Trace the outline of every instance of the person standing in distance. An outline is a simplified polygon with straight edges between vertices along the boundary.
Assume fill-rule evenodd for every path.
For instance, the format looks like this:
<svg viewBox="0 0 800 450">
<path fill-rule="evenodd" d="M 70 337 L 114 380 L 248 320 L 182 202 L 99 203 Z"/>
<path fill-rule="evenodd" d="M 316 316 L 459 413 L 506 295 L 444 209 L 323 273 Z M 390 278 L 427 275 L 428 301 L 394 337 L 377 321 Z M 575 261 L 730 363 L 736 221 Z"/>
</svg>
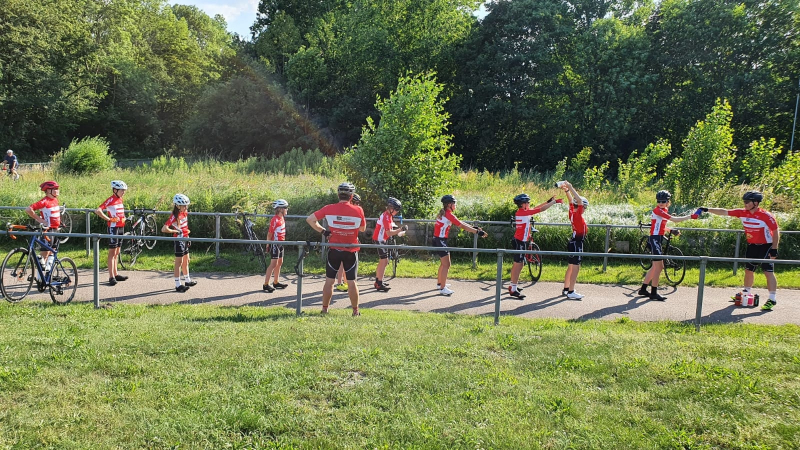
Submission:
<svg viewBox="0 0 800 450">
<path fill-rule="evenodd" d="M 407 225 L 398 229 L 392 218 L 401 212 L 402 206 L 401 202 L 397 199 L 393 197 L 388 197 L 385 211 L 381 214 L 377 223 L 372 237 L 375 244 L 381 245 L 385 245 L 389 239 L 394 236 L 401 235 L 407 230 Z M 376 279 L 374 286 L 377 291 L 386 292 L 390 289 L 387 283 L 383 282 L 386 268 L 388 264 L 389 250 L 384 248 L 378 248 L 379 261 L 376 270 Z"/>
<path fill-rule="evenodd" d="M 339 202 L 327 205 L 307 217 L 306 221 L 313 229 L 327 237 L 330 244 L 358 244 L 358 233 L 366 231 L 366 221 L 362 207 L 350 203 L 356 188 L 351 183 L 345 182 L 338 186 L 337 191 Z M 323 296 L 322 313 L 327 314 L 333 293 L 333 286 L 339 267 L 343 265 L 348 287 L 348 295 L 351 303 L 353 316 L 359 316 L 359 292 L 355 281 L 358 269 L 358 255 L 359 247 L 338 247 L 334 245 L 328 250 L 326 265 L 326 279 L 323 288 Z M 329 230 L 322 227 L 318 222 L 323 218 L 327 220 Z"/>
<path fill-rule="evenodd" d="M 559 201 L 552 196 L 548 201 L 530 209 L 530 196 L 524 193 L 514 196 L 513 201 L 518 208 L 514 216 L 515 233 L 512 242 L 512 249 L 517 250 L 526 251 L 526 245 L 530 238 L 530 225 L 533 215 L 537 214 L 546 210 Z M 525 296 L 518 287 L 518 283 L 525 259 L 525 254 L 514 254 L 510 277 L 509 295 L 521 299 L 525 298 Z"/>
<path fill-rule="evenodd" d="M 456 200 L 453 195 L 448 194 L 440 198 L 443 206 L 437 216 L 434 228 L 433 247 L 440 247 L 444 250 L 433 252 L 440 257 L 440 265 L 437 276 L 437 288 L 442 295 L 449 296 L 455 292 L 450 289 L 446 282 L 451 264 L 450 253 L 446 250 L 448 246 L 447 241 L 451 226 L 454 225 L 462 229 L 471 233 L 476 234 L 480 237 L 485 238 L 488 234 L 480 228 L 476 228 L 462 222 L 453 214 L 456 208 Z"/>
<path fill-rule="evenodd" d="M 189 272 L 189 249 L 192 242 L 185 240 L 176 240 L 174 243 L 174 253 L 175 257 L 174 266 L 174 280 L 177 292 L 184 293 L 191 287 L 198 283 L 191 279 Z M 190 231 L 188 225 L 188 207 L 190 204 L 190 200 L 186 195 L 178 193 L 173 198 L 173 207 L 172 214 L 162 228 L 162 233 L 173 233 L 173 237 L 188 238 Z M 181 283 L 181 273 L 182 271 L 185 283 Z"/>
<path fill-rule="evenodd" d="M 283 245 L 275 244 L 270 244 L 270 250 L 271 262 L 266 270 L 263 290 L 271 294 L 276 289 L 284 289 L 289 286 L 279 282 L 280 272 L 284 256 L 284 249 Z M 285 215 L 287 214 L 289 205 L 287 201 L 283 199 L 277 199 L 272 205 L 275 213 L 270 222 L 267 240 L 281 241 L 285 241 L 286 232 Z M 271 287 L 270 285 L 270 277 L 275 277 Z"/>
<path fill-rule="evenodd" d="M 111 181 L 112 195 L 107 199 L 95 210 L 95 214 L 107 222 L 108 230 L 108 234 L 118 236 L 124 234 L 125 214 L 123 202 L 123 198 L 128 188 L 125 182 L 120 180 Z M 109 241 L 109 250 L 107 259 L 107 263 L 109 272 L 109 286 L 115 286 L 117 282 L 128 280 L 127 276 L 119 275 L 117 269 L 118 257 L 123 244 L 122 239 L 112 237 Z M 108 215 L 104 214 L 104 210 L 108 210 Z"/>
<path fill-rule="evenodd" d="M 588 234 L 588 227 L 583 215 L 589 204 L 587 199 L 579 195 L 571 183 L 565 180 L 561 187 L 565 192 L 569 202 L 569 217 L 573 230 L 572 236 L 567 246 L 567 252 L 573 252 L 582 253 L 585 236 Z M 568 266 L 565 275 L 564 287 L 561 293 L 569 299 L 583 299 L 583 295 L 575 292 L 575 286 L 582 259 L 581 254 L 568 256 Z"/>
<path fill-rule="evenodd" d="M 744 208 L 730 210 L 719 208 L 700 208 L 704 211 L 717 215 L 724 216 L 737 217 L 741 219 L 746 235 L 747 244 L 746 258 L 761 259 L 776 259 L 778 255 L 778 250 L 780 239 L 779 229 L 775 216 L 758 206 L 763 200 L 763 193 L 756 191 L 748 191 L 743 196 Z M 762 306 L 762 310 L 768 311 L 773 309 L 776 304 L 777 281 L 774 271 L 774 264 L 765 262 L 760 265 L 766 278 L 769 295 L 768 301 Z M 745 270 L 743 294 L 750 293 L 754 282 L 754 275 L 757 265 L 747 262 Z"/>
<path fill-rule="evenodd" d="M 57 232 L 60 225 L 60 206 L 58 200 L 60 185 L 54 181 L 46 181 L 40 185 L 40 189 L 45 193 L 45 197 L 30 206 L 25 210 L 26 214 L 40 224 L 44 226 L 44 231 L 50 231 Z M 47 250 L 43 250 L 40 254 L 41 259 L 45 264 L 45 270 L 49 270 L 48 266 L 53 262 L 50 259 L 53 253 Z M 41 211 L 40 215 L 35 214 L 37 211 Z M 35 273 L 38 281 L 38 270 Z M 57 242 L 57 238 L 52 238 Z"/>
</svg>

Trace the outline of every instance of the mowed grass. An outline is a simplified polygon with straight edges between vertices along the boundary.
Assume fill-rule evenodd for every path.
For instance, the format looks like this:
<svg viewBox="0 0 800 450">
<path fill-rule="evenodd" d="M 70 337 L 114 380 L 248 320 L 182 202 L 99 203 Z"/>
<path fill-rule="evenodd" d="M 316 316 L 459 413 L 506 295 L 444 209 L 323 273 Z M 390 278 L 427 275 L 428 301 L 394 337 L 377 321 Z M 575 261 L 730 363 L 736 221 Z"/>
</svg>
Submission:
<svg viewBox="0 0 800 450">
<path fill-rule="evenodd" d="M 594 321 L 530 320 L 508 317 L 495 327 L 489 317 L 366 310 L 356 319 L 346 311 L 297 317 L 287 308 L 116 305 L 111 309 L 94 309 L 86 303 L 60 307 L 40 302 L 0 306 L 0 448 L 472 448 L 797 448 L 800 435 L 800 326 L 706 325 L 700 334 L 686 324 Z"/>
</svg>

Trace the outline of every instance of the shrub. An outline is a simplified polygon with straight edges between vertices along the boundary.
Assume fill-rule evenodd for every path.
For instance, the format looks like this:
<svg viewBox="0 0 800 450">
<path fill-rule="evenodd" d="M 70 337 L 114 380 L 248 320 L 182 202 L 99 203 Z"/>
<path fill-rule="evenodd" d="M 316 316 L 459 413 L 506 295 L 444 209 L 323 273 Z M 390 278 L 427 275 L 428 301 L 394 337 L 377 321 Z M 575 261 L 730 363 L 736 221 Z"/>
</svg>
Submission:
<svg viewBox="0 0 800 450">
<path fill-rule="evenodd" d="M 670 155 L 671 151 L 671 146 L 667 141 L 662 139 L 655 143 L 649 144 L 641 154 L 637 156 L 637 151 L 632 152 L 626 163 L 619 160 L 618 178 L 619 188 L 625 198 L 635 198 L 645 187 L 649 186 L 656 176 L 656 168 L 660 162 Z"/>
<path fill-rule="evenodd" d="M 591 167 L 586 169 L 583 176 L 582 189 L 589 191 L 599 191 L 601 188 L 605 179 L 605 172 L 608 168 L 611 162 L 607 161 L 600 166 Z M 609 185 L 606 180 L 606 185 Z"/>
<path fill-rule="evenodd" d="M 376 106 L 381 116 L 377 125 L 369 117 L 357 145 L 348 150 L 344 157 L 346 171 L 367 205 L 373 207 L 372 212 L 382 209 L 387 196 L 394 196 L 403 201 L 405 214 L 411 216 L 424 216 L 431 212 L 431 199 L 443 194 L 455 181 L 455 169 L 459 166 L 460 156 L 448 154 L 452 145 L 451 136 L 445 134 L 449 116 L 444 110 L 443 102 L 438 97 L 444 87 L 436 82 L 432 73 L 422 75 L 401 77 L 396 90 L 385 100 L 378 100 Z"/>
<path fill-rule="evenodd" d="M 766 181 L 772 188 L 772 191 L 776 194 L 787 197 L 793 201 L 795 205 L 800 206 L 800 174 L 800 151 L 795 151 L 788 154 L 780 166 L 776 168 L 767 176 Z"/>
<path fill-rule="evenodd" d="M 106 138 L 99 137 L 87 137 L 80 140 L 73 140 L 67 149 L 63 149 L 53 157 L 54 166 L 57 173 L 88 174 L 96 173 L 114 168 L 116 163 L 114 159 L 109 152 L 109 144 Z"/>
<path fill-rule="evenodd" d="M 773 166 L 773 164 L 782 151 L 782 148 L 777 144 L 774 138 L 767 139 L 763 138 L 752 142 L 746 151 L 740 164 L 740 171 L 744 182 L 761 187 L 765 182 Z"/>
</svg>

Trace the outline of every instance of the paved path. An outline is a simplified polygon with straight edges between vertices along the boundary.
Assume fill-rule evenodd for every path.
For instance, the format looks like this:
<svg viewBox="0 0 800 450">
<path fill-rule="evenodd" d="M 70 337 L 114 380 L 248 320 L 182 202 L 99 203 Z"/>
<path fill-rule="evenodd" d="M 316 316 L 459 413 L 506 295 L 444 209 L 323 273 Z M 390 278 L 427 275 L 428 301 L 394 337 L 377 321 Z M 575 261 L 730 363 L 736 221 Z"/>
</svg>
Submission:
<svg viewBox="0 0 800 450">
<path fill-rule="evenodd" d="M 527 297 L 521 300 L 508 296 L 504 290 L 501 303 L 502 315 L 534 318 L 593 319 L 611 320 L 624 317 L 637 321 L 671 320 L 676 321 L 693 321 L 696 313 L 697 287 L 665 287 L 659 292 L 669 298 L 666 302 L 656 302 L 636 295 L 639 286 L 601 285 L 578 285 L 577 290 L 587 296 L 581 300 L 569 300 L 560 295 L 562 283 L 538 283 L 532 286 L 522 286 Z M 282 278 L 290 287 L 271 294 L 262 291 L 263 276 L 214 273 L 197 273 L 192 276 L 199 284 L 185 293 L 176 293 L 171 272 L 127 271 L 130 279 L 113 287 L 107 285 L 106 272 L 101 272 L 100 299 L 102 303 L 161 304 L 179 303 L 236 306 L 281 306 L 295 310 L 298 278 L 293 274 Z M 496 285 L 492 282 L 450 280 L 454 295 L 446 297 L 439 294 L 432 279 L 396 279 L 391 281 L 391 291 L 387 293 L 375 291 L 369 278 L 358 278 L 361 309 L 383 309 L 490 315 L 494 314 Z M 800 290 L 778 290 L 778 306 L 772 312 L 765 312 L 757 308 L 736 307 L 729 301 L 734 288 L 713 288 L 705 287 L 702 313 L 703 323 L 711 322 L 773 324 L 800 324 Z M 309 276 L 303 279 L 303 308 L 305 312 L 315 312 L 321 309 L 321 291 L 324 279 L 318 276 Z M 74 301 L 93 302 L 92 272 L 81 270 L 79 274 L 79 288 Z M 335 292 L 331 308 L 350 308 L 350 303 L 346 293 Z M 39 294 L 33 289 L 30 299 L 49 300 L 48 294 Z M 766 299 L 766 290 L 760 289 L 755 292 L 762 295 L 762 304 Z"/>
</svg>

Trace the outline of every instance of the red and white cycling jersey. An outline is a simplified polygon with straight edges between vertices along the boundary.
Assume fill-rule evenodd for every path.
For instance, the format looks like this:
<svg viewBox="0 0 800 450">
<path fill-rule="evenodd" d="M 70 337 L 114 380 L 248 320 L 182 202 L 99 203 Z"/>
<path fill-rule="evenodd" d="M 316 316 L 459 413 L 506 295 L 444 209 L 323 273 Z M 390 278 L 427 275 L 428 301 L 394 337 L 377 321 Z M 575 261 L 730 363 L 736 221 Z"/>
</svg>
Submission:
<svg viewBox="0 0 800 450">
<path fill-rule="evenodd" d="M 108 226 L 112 228 L 119 227 L 123 227 L 125 218 L 123 200 L 119 196 L 113 195 L 105 200 L 98 208 L 102 210 L 104 209 L 108 211 L 108 216 L 112 218 L 116 217 L 120 220 L 117 222 L 108 222 Z"/>
<path fill-rule="evenodd" d="M 280 241 L 284 241 L 286 235 L 285 218 L 281 216 L 276 215 L 272 217 L 269 225 L 268 240 Z"/>
<path fill-rule="evenodd" d="M 173 233 L 173 237 L 186 237 L 189 235 L 188 220 L 188 212 L 179 212 L 177 219 L 174 215 L 171 215 L 165 224 L 168 227 L 172 227 L 177 221 L 177 227 L 180 231 L 180 233 Z"/>
<path fill-rule="evenodd" d="M 650 236 L 662 236 L 666 233 L 667 229 L 667 221 L 671 219 L 672 216 L 669 214 L 667 208 L 656 207 L 652 212 L 651 219 Z"/>
<path fill-rule="evenodd" d="M 570 203 L 569 208 L 569 217 L 573 230 L 573 239 L 583 239 L 588 233 L 588 227 L 583 215 L 585 208 L 582 203 L 576 205 L 575 203 Z"/>
<path fill-rule="evenodd" d="M 60 207 L 57 198 L 51 198 L 46 197 L 29 206 L 33 211 L 37 211 L 41 210 L 40 214 L 48 228 L 58 228 L 60 225 Z"/>
<path fill-rule="evenodd" d="M 389 238 L 388 231 L 393 230 L 396 225 L 393 221 L 393 215 L 386 210 L 379 218 L 372 236 L 372 239 L 375 241 L 386 242 Z"/>
<path fill-rule="evenodd" d="M 453 225 L 457 226 L 461 226 L 461 223 L 457 217 L 452 214 L 448 209 L 442 216 L 443 217 L 437 218 L 434 228 L 434 237 L 443 238 L 448 238 L 450 227 Z"/>
<path fill-rule="evenodd" d="M 527 241 L 530 236 L 530 224 L 533 215 L 541 212 L 541 208 L 534 208 L 526 210 L 520 209 L 515 213 L 515 230 L 514 239 L 521 241 Z"/>
<path fill-rule="evenodd" d="M 339 243 L 344 244 L 357 244 L 359 230 L 366 221 L 363 210 L 360 206 L 353 205 L 347 201 L 343 201 L 338 203 L 327 205 L 314 213 L 317 220 L 326 219 L 331 233 L 328 241 L 333 244 Z M 357 247 L 330 247 L 336 249 L 351 252 L 356 252 L 361 248 Z"/>
<path fill-rule="evenodd" d="M 773 243 L 774 234 L 778 232 L 778 225 L 774 215 L 759 207 L 755 212 L 752 213 L 746 210 L 742 209 L 729 210 L 727 215 L 740 218 L 744 227 L 747 241 L 750 244 L 769 244 Z"/>
</svg>

